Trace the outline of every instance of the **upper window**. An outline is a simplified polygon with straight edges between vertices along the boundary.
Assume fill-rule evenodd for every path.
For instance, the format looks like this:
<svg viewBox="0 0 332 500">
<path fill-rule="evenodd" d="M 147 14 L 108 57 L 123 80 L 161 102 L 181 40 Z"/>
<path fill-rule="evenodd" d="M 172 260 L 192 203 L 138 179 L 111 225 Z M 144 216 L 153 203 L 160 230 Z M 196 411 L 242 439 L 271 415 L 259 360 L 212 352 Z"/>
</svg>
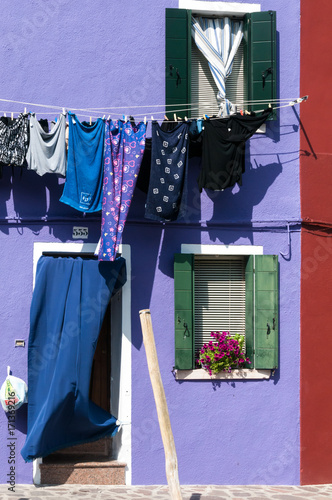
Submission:
<svg viewBox="0 0 332 500">
<path fill-rule="evenodd" d="M 252 363 L 248 367 L 258 369 L 275 369 L 278 365 L 278 258 L 274 255 L 212 255 L 188 253 L 175 254 L 174 270 L 175 302 L 175 369 L 194 370 L 197 352 L 207 340 L 211 340 L 210 335 L 211 331 L 228 331 L 232 334 L 245 334 L 245 353 Z"/>
<path fill-rule="evenodd" d="M 185 110 L 182 115 L 194 117 L 217 114 L 219 109 L 216 96 L 218 91 L 206 59 L 197 47 L 191 36 L 191 17 L 196 13 L 186 9 L 166 9 L 166 104 L 170 119 L 173 115 L 172 109 Z M 226 81 L 226 98 L 235 103 L 248 102 L 239 108 L 250 110 L 260 110 L 265 108 L 269 102 L 276 99 L 276 81 L 277 77 L 276 58 L 276 12 L 271 10 L 266 12 L 254 12 L 243 15 L 237 13 L 236 18 L 243 20 L 243 38 L 234 60 L 231 74 Z M 213 17 L 208 12 L 205 17 Z M 177 115 L 181 115 L 181 111 L 177 111 Z M 200 12 L 200 17 L 205 14 Z"/>
</svg>

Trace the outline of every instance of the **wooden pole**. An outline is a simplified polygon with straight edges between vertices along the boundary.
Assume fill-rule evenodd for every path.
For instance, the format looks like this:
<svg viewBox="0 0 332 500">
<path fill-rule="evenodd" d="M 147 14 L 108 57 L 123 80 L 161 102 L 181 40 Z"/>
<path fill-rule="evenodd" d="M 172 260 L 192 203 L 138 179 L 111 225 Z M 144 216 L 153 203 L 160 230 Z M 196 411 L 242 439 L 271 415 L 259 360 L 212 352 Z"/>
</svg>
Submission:
<svg viewBox="0 0 332 500">
<path fill-rule="evenodd" d="M 154 395 L 156 407 L 165 454 L 166 469 L 166 473 L 170 494 L 172 500 L 182 500 L 179 481 L 177 457 L 173 435 L 171 427 L 167 404 L 159 367 L 152 325 L 150 310 L 145 308 L 144 310 L 139 311 L 143 337 L 143 341 L 145 348 L 150 378 Z"/>
</svg>

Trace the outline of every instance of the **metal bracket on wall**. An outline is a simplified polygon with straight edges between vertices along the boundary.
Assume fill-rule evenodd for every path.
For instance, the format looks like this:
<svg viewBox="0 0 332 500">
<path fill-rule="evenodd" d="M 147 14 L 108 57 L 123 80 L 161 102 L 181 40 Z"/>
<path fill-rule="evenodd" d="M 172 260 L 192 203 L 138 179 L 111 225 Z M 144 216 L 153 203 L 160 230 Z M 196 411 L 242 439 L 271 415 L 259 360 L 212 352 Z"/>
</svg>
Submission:
<svg viewBox="0 0 332 500">
<path fill-rule="evenodd" d="M 25 347 L 25 340 L 17 339 L 15 341 L 15 347 Z"/>
<path fill-rule="evenodd" d="M 290 231 L 290 225 L 291 224 L 287 223 L 287 228 L 288 246 L 288 251 L 287 253 L 279 252 L 285 259 L 290 257 L 291 251 Z"/>
</svg>

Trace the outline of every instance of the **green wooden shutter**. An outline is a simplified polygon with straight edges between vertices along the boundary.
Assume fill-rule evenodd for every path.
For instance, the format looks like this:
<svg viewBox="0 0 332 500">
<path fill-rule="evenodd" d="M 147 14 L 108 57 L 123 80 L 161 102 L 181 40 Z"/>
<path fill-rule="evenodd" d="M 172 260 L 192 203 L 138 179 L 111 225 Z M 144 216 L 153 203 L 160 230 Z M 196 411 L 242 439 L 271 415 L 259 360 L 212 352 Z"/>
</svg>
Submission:
<svg viewBox="0 0 332 500">
<path fill-rule="evenodd" d="M 247 349 L 247 354 L 250 358 L 252 362 L 250 367 L 258 369 L 274 369 L 278 367 L 278 261 L 278 257 L 274 255 L 249 256 L 246 269 L 246 305 Z"/>
<path fill-rule="evenodd" d="M 169 119 L 173 119 L 174 110 L 189 108 L 188 103 L 191 103 L 191 10 L 166 8 L 166 54 L 165 62 L 166 80 L 166 97 L 165 95 L 167 115 Z M 182 114 L 180 110 L 176 114 L 182 118 L 185 116 L 190 117 L 190 112 L 186 110 Z"/>
<path fill-rule="evenodd" d="M 174 267 L 174 289 L 175 311 L 175 368 L 180 369 L 194 369 L 194 357 L 193 306 L 193 254 L 175 254 Z"/>
<path fill-rule="evenodd" d="M 245 68 L 248 85 L 248 100 L 272 100 L 277 98 L 277 79 L 276 56 L 276 11 L 268 11 L 266 12 L 257 12 L 246 15 L 244 19 L 244 40 Z M 248 108 L 254 111 L 263 109 L 265 105 L 257 104 Z M 276 119 L 276 113 L 274 112 L 270 119 Z"/>
</svg>

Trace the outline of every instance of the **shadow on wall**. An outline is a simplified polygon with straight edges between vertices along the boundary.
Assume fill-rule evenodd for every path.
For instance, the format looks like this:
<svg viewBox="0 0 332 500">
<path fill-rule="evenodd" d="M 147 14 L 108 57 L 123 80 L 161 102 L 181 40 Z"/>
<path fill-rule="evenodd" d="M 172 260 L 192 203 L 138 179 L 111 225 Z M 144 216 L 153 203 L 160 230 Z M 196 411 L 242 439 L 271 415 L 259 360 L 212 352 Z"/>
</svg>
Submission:
<svg viewBox="0 0 332 500">
<path fill-rule="evenodd" d="M 160 249 L 162 238 L 163 226 L 154 224 L 149 227 L 145 228 L 140 225 L 130 228 L 131 237 L 132 271 L 131 279 L 132 301 L 132 311 L 135 311 L 132 315 L 132 344 L 137 350 L 141 349 L 143 342 L 141 327 L 138 311 L 144 309 L 150 308 L 151 298 L 157 265 L 158 256 Z"/>
<path fill-rule="evenodd" d="M 0 167 L 2 172 L 0 183 L 0 220 L 4 219 L 8 216 L 7 207 L 7 203 L 10 199 L 12 188 L 12 171 L 9 167 L 3 166 L 5 167 Z M 8 226 L 0 224 L 0 230 L 4 233 L 8 235 L 9 234 L 9 230 Z M 16 176 L 21 175 L 17 169 Z"/>
<path fill-rule="evenodd" d="M 282 166 L 280 162 L 278 163 L 271 163 L 264 166 L 256 164 L 256 168 L 247 169 L 244 181 L 245 185 L 240 188 L 236 186 L 232 189 L 227 189 L 222 192 L 218 192 L 206 191 L 208 196 L 213 202 L 213 214 L 211 218 L 207 223 L 207 227 L 211 226 L 210 237 L 212 241 L 216 241 L 215 228 L 216 224 L 222 224 L 223 217 L 220 214 L 226 215 L 226 220 L 236 220 L 249 222 L 252 221 L 253 211 L 253 207 L 259 204 L 263 199 L 268 189 L 282 171 Z M 234 243 L 238 237 L 233 235 L 232 231 L 223 232 L 223 243 L 226 244 Z M 251 244 L 254 244 L 250 236 Z"/>
<path fill-rule="evenodd" d="M 72 238 L 72 225 L 65 226 L 57 224 L 54 220 L 64 221 L 68 218 L 72 222 L 81 225 L 86 225 L 90 218 L 93 220 L 100 219 L 100 213 L 88 214 L 85 216 L 80 212 L 60 201 L 65 180 L 54 174 L 47 174 L 40 176 L 33 171 L 29 171 L 24 168 L 4 166 L 3 169 L 3 176 L 0 182 L 0 231 L 9 235 L 9 227 L 6 222 L 7 218 L 11 223 L 17 218 L 27 222 L 23 226 L 18 222 L 17 226 L 23 233 L 24 227 L 28 227 L 37 235 L 45 226 L 44 220 L 48 220 L 48 225 L 54 236 L 61 241 L 66 241 Z M 100 231 L 100 222 L 99 227 L 98 231 Z"/>
<path fill-rule="evenodd" d="M 23 434 L 27 435 L 27 410 L 28 406 L 27 404 L 23 404 L 15 413 L 15 430 L 17 430 Z M 7 412 L 6 416 L 8 420 L 9 415 Z"/>
</svg>

